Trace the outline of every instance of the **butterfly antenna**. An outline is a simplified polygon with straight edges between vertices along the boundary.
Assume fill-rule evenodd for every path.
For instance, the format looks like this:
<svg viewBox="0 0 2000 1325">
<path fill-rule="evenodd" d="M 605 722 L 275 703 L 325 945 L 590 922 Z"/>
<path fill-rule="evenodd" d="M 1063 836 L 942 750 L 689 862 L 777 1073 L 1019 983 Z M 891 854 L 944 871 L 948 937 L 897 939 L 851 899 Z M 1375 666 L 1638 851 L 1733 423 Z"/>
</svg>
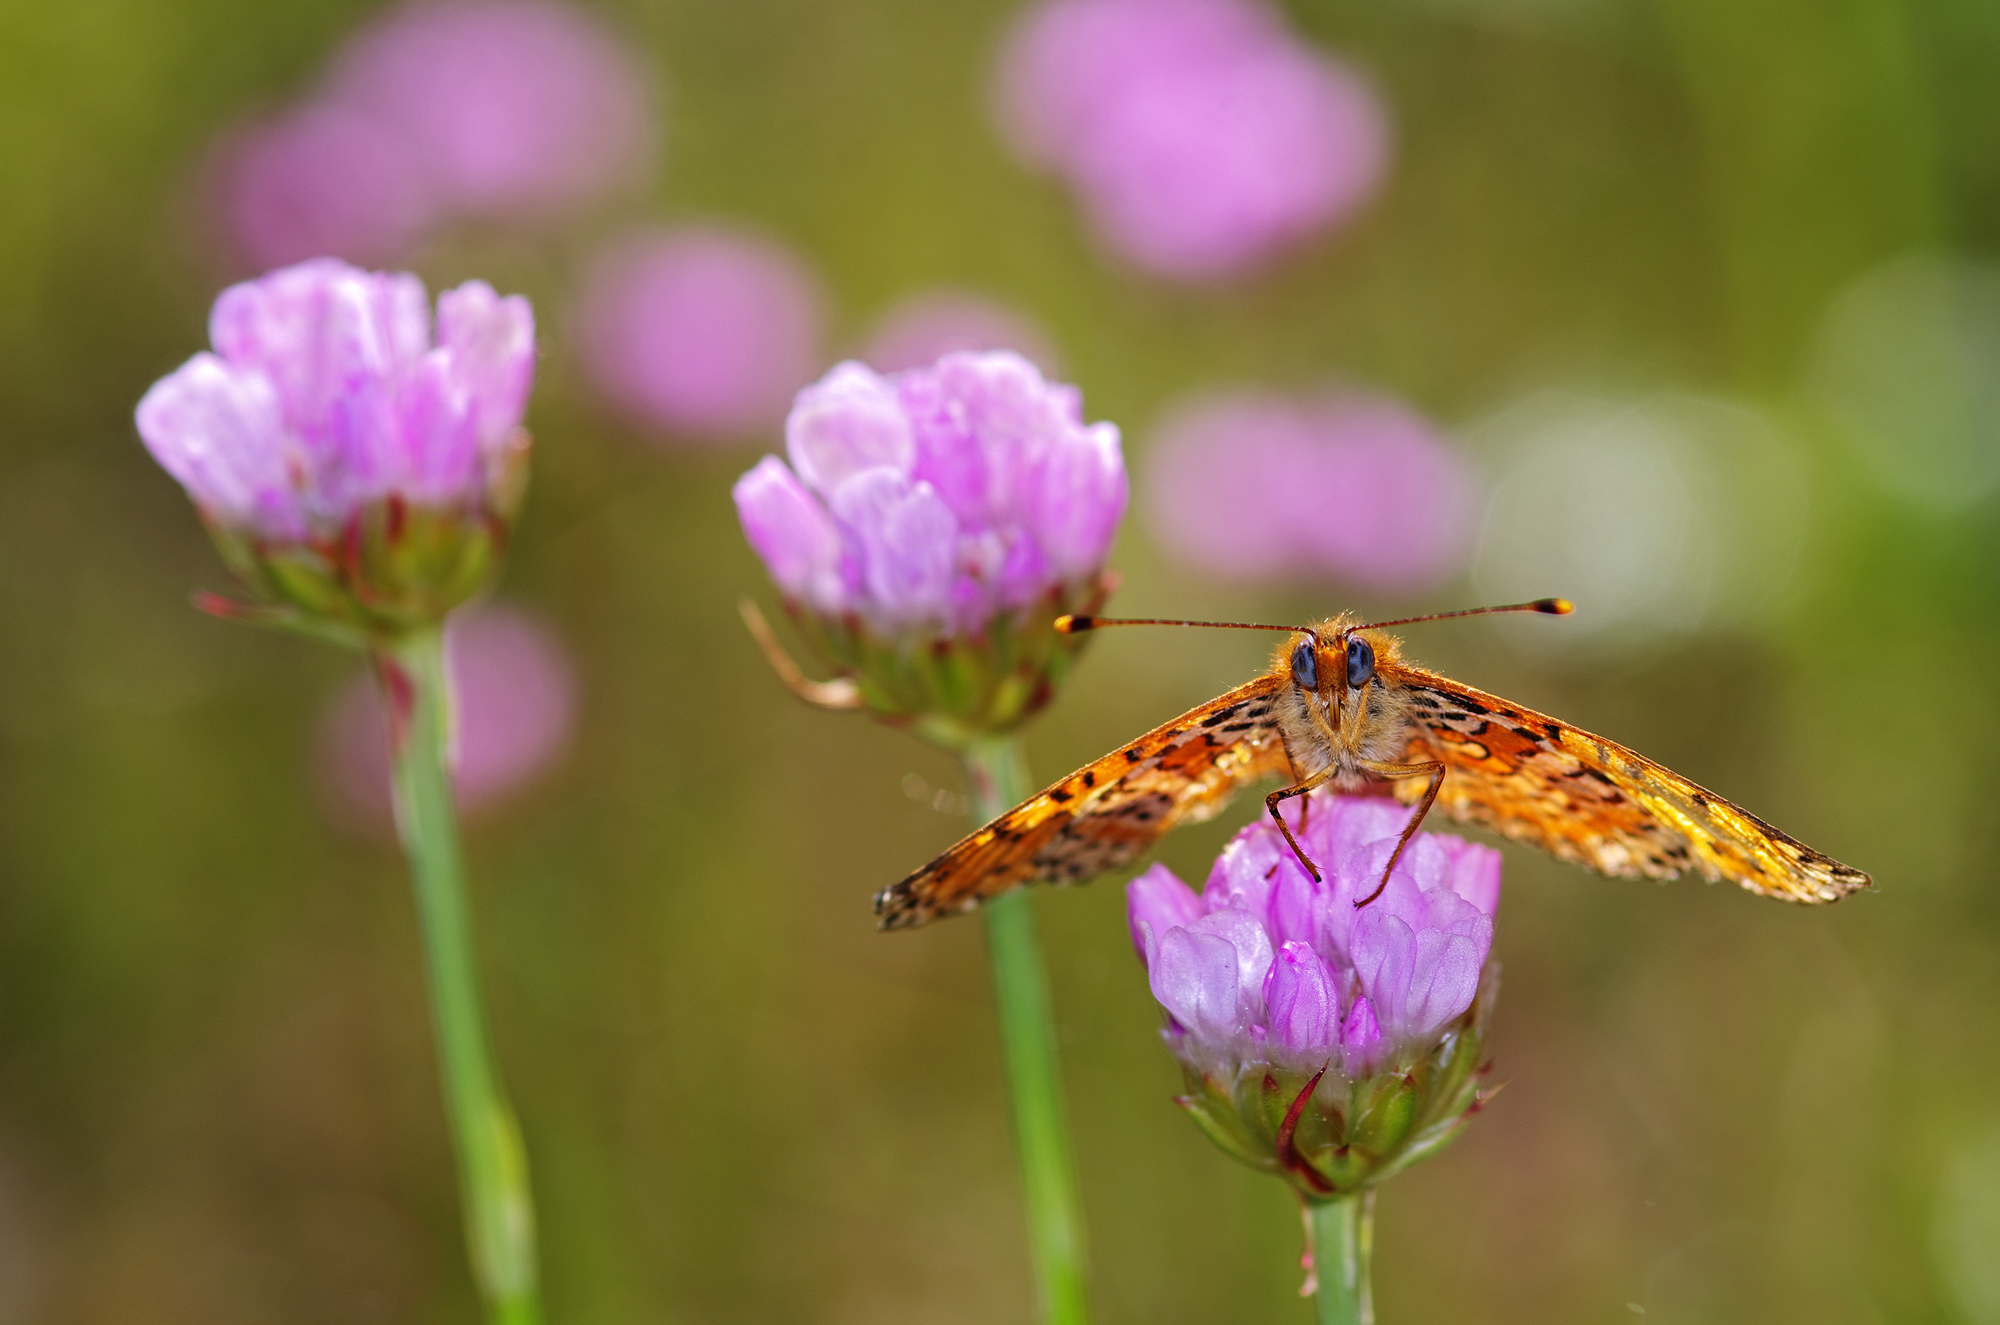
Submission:
<svg viewBox="0 0 2000 1325">
<path fill-rule="evenodd" d="M 1269 624 L 1165 619 L 1110 618 L 1098 616 L 1073 614 L 1058 617 L 1053 626 L 1058 633 L 1071 634 L 1112 626 L 1145 626 L 1149 625 L 1274 631 L 1315 634 L 1314 627 Z"/>
<path fill-rule="evenodd" d="M 1551 615 L 1567 615 L 1575 609 L 1569 600 L 1561 598 L 1544 598 L 1527 603 L 1493 606 L 1439 613 L 1379 622 L 1353 627 L 1353 629 L 1371 629 L 1479 615 L 1519 612 L 1532 612 Z"/>
</svg>

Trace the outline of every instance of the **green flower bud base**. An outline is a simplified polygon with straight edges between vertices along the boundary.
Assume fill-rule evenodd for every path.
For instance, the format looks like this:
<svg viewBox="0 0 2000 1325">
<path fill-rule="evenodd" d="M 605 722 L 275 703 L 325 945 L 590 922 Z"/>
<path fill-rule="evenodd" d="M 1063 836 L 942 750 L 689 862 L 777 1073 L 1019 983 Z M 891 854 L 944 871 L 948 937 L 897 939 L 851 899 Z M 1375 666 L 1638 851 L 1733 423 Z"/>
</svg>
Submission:
<svg viewBox="0 0 2000 1325">
<path fill-rule="evenodd" d="M 1231 1076 L 1183 1066 L 1188 1093 L 1177 1100 L 1212 1141 L 1239 1161 L 1286 1179 L 1309 1203 L 1355 1195 L 1446 1147 L 1492 1091 L 1481 1091 L 1487 1068 L 1481 1063 L 1487 1027 L 1499 985 L 1498 963 L 1489 961 L 1472 1005 L 1427 1050 L 1403 1062 L 1391 1062 L 1371 1076 L 1350 1079 L 1328 1070 L 1309 1075 L 1254 1063 Z"/>
<path fill-rule="evenodd" d="M 511 445 L 491 460 L 482 499 L 469 506 L 425 506 L 393 495 L 362 506 L 335 533 L 298 540 L 277 540 L 228 525 L 203 512 L 204 521 L 223 559 L 255 601 L 243 602 L 205 594 L 198 604 L 214 614 L 279 627 L 358 646 L 395 640 L 436 623 L 487 585 L 505 552 L 509 531 L 524 498 L 530 445 L 526 431 L 517 431 Z"/>
<path fill-rule="evenodd" d="M 788 601 L 787 611 L 813 650 L 858 685 L 865 707 L 887 722 L 911 725 L 927 740 L 960 751 L 981 737 L 1009 732 L 1045 707 L 1061 685 L 1087 637 L 1056 633 L 1053 623 L 1061 614 L 1096 612 L 1109 595 L 1110 576 L 1058 589 L 1013 615 L 996 617 L 976 636 L 955 635 L 938 628 L 923 628 L 888 638 L 857 617 L 826 618 Z"/>
<path fill-rule="evenodd" d="M 486 514 L 414 507 L 394 498 L 367 506 L 352 518 L 337 539 L 280 544 L 212 523 L 210 531 L 227 565 L 257 600 L 252 604 L 202 605 L 223 614 L 340 638 L 351 643 L 396 638 L 438 621 L 485 585 L 505 548 L 506 526 Z"/>
</svg>

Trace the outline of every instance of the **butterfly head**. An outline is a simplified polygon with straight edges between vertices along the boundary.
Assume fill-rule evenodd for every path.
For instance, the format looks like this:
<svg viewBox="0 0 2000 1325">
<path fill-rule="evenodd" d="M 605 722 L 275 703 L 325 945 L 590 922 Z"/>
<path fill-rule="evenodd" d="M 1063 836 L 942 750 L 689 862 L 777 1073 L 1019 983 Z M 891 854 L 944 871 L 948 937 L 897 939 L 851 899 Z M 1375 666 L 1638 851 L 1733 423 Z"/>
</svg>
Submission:
<svg viewBox="0 0 2000 1325">
<path fill-rule="evenodd" d="M 1394 666 L 1400 656 L 1400 641 L 1385 632 L 1356 624 L 1351 618 L 1338 618 L 1301 630 L 1279 654 L 1280 664 L 1310 711 L 1317 713 L 1317 726 L 1333 734 L 1344 731 L 1353 717 L 1370 711 L 1363 695 L 1382 681 L 1382 668 Z"/>
<path fill-rule="evenodd" d="M 1379 662 L 1394 662 L 1399 653 L 1399 642 L 1378 630 L 1357 627 L 1338 619 L 1301 632 L 1293 641 L 1285 658 L 1293 683 L 1303 690 L 1323 698 L 1341 690 L 1360 691 L 1376 678 Z"/>
</svg>

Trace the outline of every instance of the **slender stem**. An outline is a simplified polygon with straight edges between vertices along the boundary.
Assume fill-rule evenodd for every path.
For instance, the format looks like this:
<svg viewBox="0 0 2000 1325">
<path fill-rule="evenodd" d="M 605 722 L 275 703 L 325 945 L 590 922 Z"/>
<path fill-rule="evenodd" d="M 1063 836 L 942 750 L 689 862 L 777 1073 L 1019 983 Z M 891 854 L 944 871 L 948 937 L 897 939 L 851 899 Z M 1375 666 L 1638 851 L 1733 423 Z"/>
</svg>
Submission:
<svg viewBox="0 0 2000 1325">
<path fill-rule="evenodd" d="M 1030 1246 L 1043 1321 L 1056 1325 L 1085 1325 L 1089 1318 L 1085 1263 L 1084 1231 L 1065 1119 L 1051 1002 L 1037 938 L 1031 894 L 1017 889 L 985 907 L 988 944 L 1024 1193 Z M 985 823 L 1032 792 L 1018 741 L 1010 736 L 977 740 L 965 750 L 974 819 Z"/>
<path fill-rule="evenodd" d="M 1316 1310 L 1318 1325 L 1374 1325 L 1370 1271 L 1373 1242 L 1373 1188 L 1360 1193 L 1308 1204 L 1308 1221 L 1312 1236 L 1314 1271 L 1317 1283 Z"/>
<path fill-rule="evenodd" d="M 375 655 L 390 717 L 393 759 L 393 789 L 398 827 L 411 870 L 426 956 L 435 1033 L 448 1117 L 457 1155 L 467 1239 L 473 1269 L 491 1325 L 535 1325 L 540 1319 L 534 1241 L 534 1221 L 525 1154 L 518 1127 L 493 1070 L 484 1021 L 453 801 L 446 768 L 450 706 L 440 629 L 410 635 Z"/>
</svg>

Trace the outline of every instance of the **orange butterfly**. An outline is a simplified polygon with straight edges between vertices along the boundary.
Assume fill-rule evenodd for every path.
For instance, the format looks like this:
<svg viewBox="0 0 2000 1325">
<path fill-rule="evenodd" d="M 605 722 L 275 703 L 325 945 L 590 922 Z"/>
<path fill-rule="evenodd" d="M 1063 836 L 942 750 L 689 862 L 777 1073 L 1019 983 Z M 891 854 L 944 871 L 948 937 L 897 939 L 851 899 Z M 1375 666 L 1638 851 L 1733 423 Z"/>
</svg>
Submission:
<svg viewBox="0 0 2000 1325">
<path fill-rule="evenodd" d="M 1431 808 L 1610 875 L 1668 878 L 1693 870 L 1767 896 L 1800 902 L 1831 902 L 1870 884 L 1869 876 L 1820 854 L 1731 803 L 1622 746 L 1402 661 L 1399 641 L 1380 627 L 1490 612 L 1568 613 L 1566 600 L 1544 601 L 1365 625 L 1341 617 L 1307 628 L 1066 616 L 1056 624 L 1064 632 L 1127 624 L 1206 625 L 1293 631 L 1297 638 L 1278 651 L 1269 671 L 1095 761 L 991 822 L 874 899 L 882 929 L 905 928 L 975 907 L 1012 887 L 1035 882 L 1079 883 L 1133 861 L 1171 827 L 1212 817 L 1244 784 L 1279 777 L 1291 784 L 1266 796 L 1266 805 L 1306 870 L 1319 877 L 1279 810 L 1284 801 L 1327 784 L 1347 792 L 1387 785 L 1399 799 L 1418 805 L 1389 863 L 1390 871 Z"/>
</svg>

